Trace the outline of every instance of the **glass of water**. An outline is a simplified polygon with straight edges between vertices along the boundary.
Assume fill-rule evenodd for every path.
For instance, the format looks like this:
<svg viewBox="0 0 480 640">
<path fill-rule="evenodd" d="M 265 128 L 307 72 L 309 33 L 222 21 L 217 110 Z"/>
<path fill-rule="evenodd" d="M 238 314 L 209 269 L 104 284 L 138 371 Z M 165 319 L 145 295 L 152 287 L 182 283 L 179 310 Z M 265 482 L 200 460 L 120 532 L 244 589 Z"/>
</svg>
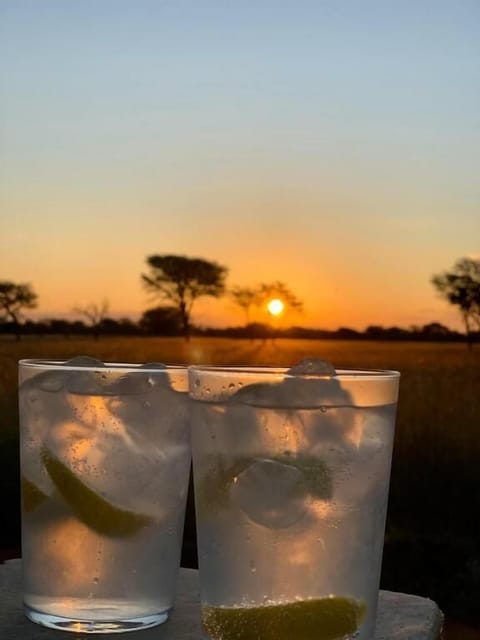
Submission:
<svg viewBox="0 0 480 640">
<path fill-rule="evenodd" d="M 19 365 L 19 401 L 21 438 L 22 542 L 25 614 L 33 621 L 53 628 L 83 632 L 118 632 L 149 627 L 166 621 L 172 607 L 179 564 L 190 463 L 190 440 L 188 410 L 188 378 L 186 368 L 156 364 L 136 365 L 102 363 L 89 357 L 78 357 L 68 361 L 22 360 Z"/>
<path fill-rule="evenodd" d="M 190 367 L 190 379 L 192 444 L 203 629 L 210 640 L 320 640 L 371 639 L 374 632 L 394 430 L 399 374 L 393 371 L 337 371 L 322 361 L 306 361 L 291 369 Z"/>
</svg>

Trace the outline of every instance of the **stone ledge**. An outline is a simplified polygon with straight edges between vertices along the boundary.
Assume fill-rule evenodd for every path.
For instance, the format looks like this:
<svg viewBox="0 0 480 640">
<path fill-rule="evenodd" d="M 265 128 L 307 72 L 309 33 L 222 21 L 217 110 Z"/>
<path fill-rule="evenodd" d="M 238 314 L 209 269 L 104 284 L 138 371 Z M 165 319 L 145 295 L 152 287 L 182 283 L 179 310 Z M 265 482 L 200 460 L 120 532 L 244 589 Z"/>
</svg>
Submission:
<svg viewBox="0 0 480 640">
<path fill-rule="evenodd" d="M 381 591 L 380 596 L 375 640 L 439 640 L 441 633 L 443 616 L 437 605 L 429 599 L 405 594 Z M 0 637 L 4 640 L 57 640 L 61 638 L 83 640 L 88 637 L 84 634 L 63 633 L 35 625 L 26 619 L 22 613 L 21 590 L 21 560 L 12 560 L 0 566 Z M 199 619 L 198 582 L 197 570 L 181 569 L 178 586 L 177 605 L 168 623 L 149 630 L 127 633 L 123 638 L 145 640 L 201 640 L 202 636 Z M 102 634 L 101 639 L 119 640 L 119 634 Z"/>
</svg>

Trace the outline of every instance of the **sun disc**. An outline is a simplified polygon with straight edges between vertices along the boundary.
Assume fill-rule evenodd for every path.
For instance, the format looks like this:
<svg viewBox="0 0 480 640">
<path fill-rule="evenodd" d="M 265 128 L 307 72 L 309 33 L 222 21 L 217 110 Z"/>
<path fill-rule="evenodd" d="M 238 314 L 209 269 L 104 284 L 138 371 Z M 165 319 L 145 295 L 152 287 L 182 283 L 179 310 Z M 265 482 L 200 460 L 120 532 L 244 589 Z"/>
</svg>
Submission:
<svg viewBox="0 0 480 640">
<path fill-rule="evenodd" d="M 278 299 L 273 299 L 268 303 L 267 308 L 269 312 L 269 313 L 275 316 L 279 315 L 283 312 L 284 308 L 284 304 L 282 300 Z"/>
</svg>

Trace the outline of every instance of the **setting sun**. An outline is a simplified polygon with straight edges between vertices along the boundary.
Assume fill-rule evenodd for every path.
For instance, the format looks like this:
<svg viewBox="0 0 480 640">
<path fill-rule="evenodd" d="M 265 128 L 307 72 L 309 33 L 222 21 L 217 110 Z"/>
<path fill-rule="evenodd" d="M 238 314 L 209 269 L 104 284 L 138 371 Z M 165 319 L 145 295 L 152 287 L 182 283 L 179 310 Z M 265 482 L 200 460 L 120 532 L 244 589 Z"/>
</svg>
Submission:
<svg viewBox="0 0 480 640">
<path fill-rule="evenodd" d="M 277 316 L 281 314 L 283 312 L 284 308 L 284 304 L 282 300 L 278 299 L 273 299 L 268 303 L 267 308 L 270 314 Z"/>
</svg>

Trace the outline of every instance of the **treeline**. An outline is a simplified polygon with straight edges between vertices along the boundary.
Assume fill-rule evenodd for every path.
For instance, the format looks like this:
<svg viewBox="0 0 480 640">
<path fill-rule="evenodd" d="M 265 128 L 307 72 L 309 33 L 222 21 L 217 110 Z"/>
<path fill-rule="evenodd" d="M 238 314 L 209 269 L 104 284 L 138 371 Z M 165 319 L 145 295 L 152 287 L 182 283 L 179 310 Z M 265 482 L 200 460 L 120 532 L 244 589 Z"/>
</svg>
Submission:
<svg viewBox="0 0 480 640">
<path fill-rule="evenodd" d="M 413 326 L 409 328 L 387 327 L 372 325 L 361 331 L 346 327 L 332 330 L 294 326 L 286 328 L 274 328 L 268 324 L 258 323 L 251 323 L 247 325 L 222 328 L 201 327 L 193 325 L 191 329 L 191 336 L 220 337 L 267 340 L 276 338 L 360 340 L 460 342 L 465 340 L 464 334 L 454 331 L 439 323 L 435 322 L 420 326 Z M 40 336 L 53 335 L 66 337 L 87 336 L 98 339 L 102 336 L 183 336 L 182 322 L 172 308 L 157 308 L 144 313 L 137 323 L 129 318 L 104 318 L 95 328 L 79 320 L 51 319 L 34 322 L 30 320 L 23 323 L 21 327 L 21 335 Z M 0 334 L 15 336 L 18 328 L 13 322 L 0 323 Z M 480 331 L 471 334 L 471 341 L 480 343 Z"/>
</svg>

